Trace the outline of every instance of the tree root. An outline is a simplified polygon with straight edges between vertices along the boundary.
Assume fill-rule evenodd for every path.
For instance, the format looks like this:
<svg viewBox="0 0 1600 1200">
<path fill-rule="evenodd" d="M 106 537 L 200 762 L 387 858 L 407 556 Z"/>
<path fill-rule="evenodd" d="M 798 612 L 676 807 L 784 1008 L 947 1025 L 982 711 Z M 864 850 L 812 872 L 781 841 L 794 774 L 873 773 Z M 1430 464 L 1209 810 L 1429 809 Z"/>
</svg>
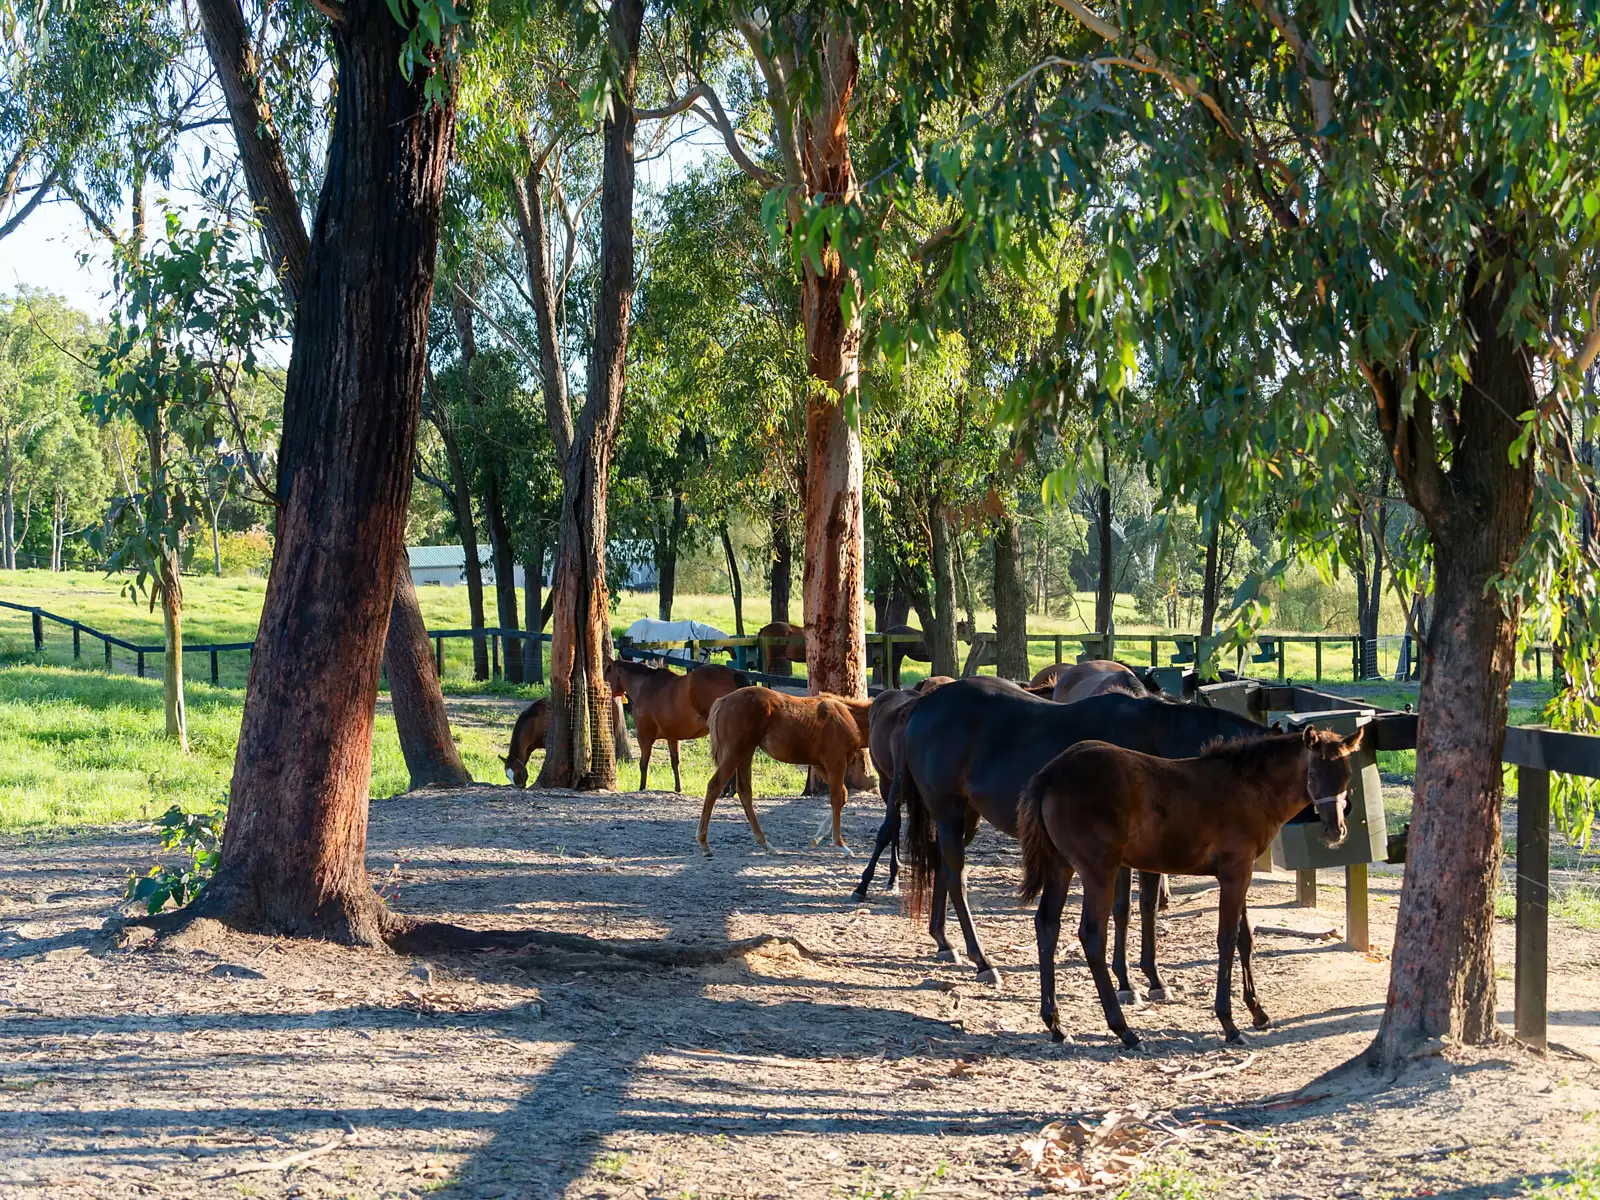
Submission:
<svg viewBox="0 0 1600 1200">
<path fill-rule="evenodd" d="M 521 961 L 546 967 L 610 971 L 718 965 L 774 945 L 788 946 L 802 958 L 815 961 L 822 957 L 789 935 L 763 934 L 717 945 L 635 939 L 611 940 L 566 933 L 532 930 L 478 930 L 443 922 L 417 922 L 388 940 L 396 951 L 413 954 L 494 950 L 539 952 Z"/>
</svg>

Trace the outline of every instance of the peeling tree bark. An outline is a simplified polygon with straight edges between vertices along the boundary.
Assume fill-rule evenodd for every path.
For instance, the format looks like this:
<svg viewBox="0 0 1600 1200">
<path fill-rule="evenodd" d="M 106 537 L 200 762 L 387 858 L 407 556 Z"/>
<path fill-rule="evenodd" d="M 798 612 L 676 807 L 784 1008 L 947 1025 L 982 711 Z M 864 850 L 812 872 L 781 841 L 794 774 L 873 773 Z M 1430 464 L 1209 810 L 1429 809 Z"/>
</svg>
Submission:
<svg viewBox="0 0 1600 1200">
<path fill-rule="evenodd" d="M 209 56 L 225 98 L 249 194 L 259 218 L 276 276 L 292 304 L 298 303 L 304 281 L 310 244 L 282 147 L 260 93 L 259 68 L 239 0 L 198 0 L 197 5 Z M 396 593 L 395 607 L 403 610 L 403 627 L 413 632 L 413 642 L 386 664 L 406 759 L 421 761 L 433 746 L 444 756 L 428 766 L 427 774 L 443 777 L 456 773 L 467 775 L 452 741 L 407 745 L 407 729 L 433 729 L 449 722 L 413 589 Z M 419 708 L 399 722 L 401 708 L 413 705 Z M 487 678 L 487 655 L 482 676 Z"/>
<path fill-rule="evenodd" d="M 1480 286 L 1477 269 L 1466 272 L 1464 314 L 1474 333 L 1470 380 L 1456 397 L 1448 470 L 1443 466 L 1431 401 L 1419 388 L 1409 416 L 1400 406 L 1404 378 L 1396 371 L 1367 366 L 1383 431 L 1407 498 L 1426 522 L 1434 545 L 1435 596 L 1422 656 L 1415 794 L 1386 1010 L 1371 1056 L 1380 1066 L 1403 1064 L 1426 1040 L 1450 1035 L 1470 1043 L 1484 1043 L 1494 1036 L 1493 911 L 1501 858 L 1502 753 L 1520 612 L 1489 590 L 1513 563 L 1529 531 L 1534 477 L 1531 455 L 1511 464 L 1508 451 L 1520 427 L 1507 417 L 1538 405 L 1527 353 L 1500 328 L 1506 305 L 1505 284 Z"/>
<path fill-rule="evenodd" d="M 378 942 L 395 922 L 371 889 L 364 858 L 374 710 L 386 631 L 401 559 L 426 346 L 439 220 L 453 124 L 453 99 L 433 106 L 424 94 L 425 70 L 405 81 L 398 65 L 405 33 L 381 0 L 345 0 L 332 27 L 337 66 L 337 107 L 288 371 L 279 462 L 277 541 L 247 693 L 218 872 L 187 915 L 216 917 L 237 928 L 368 944 Z"/>
</svg>

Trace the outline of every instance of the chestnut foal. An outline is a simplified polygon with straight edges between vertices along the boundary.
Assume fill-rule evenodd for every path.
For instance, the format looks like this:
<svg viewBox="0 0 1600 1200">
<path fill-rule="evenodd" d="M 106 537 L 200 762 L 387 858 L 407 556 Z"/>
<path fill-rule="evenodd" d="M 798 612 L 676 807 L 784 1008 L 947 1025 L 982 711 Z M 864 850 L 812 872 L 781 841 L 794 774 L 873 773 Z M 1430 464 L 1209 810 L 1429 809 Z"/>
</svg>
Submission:
<svg viewBox="0 0 1600 1200">
<path fill-rule="evenodd" d="M 707 736 L 709 710 L 718 699 L 750 683 L 745 675 L 726 666 L 707 664 L 681 675 L 664 667 L 655 667 L 618 658 L 606 666 L 605 679 L 615 698 L 626 695 L 633 710 L 635 728 L 640 744 L 640 791 L 648 791 L 648 774 L 654 743 L 666 739 L 674 778 L 674 791 L 682 792 L 678 742 Z"/>
<path fill-rule="evenodd" d="M 1255 862 L 1283 824 L 1309 804 L 1315 805 L 1330 845 L 1344 841 L 1351 753 L 1359 748 L 1365 729 L 1346 737 L 1309 728 L 1296 732 L 1215 744 L 1193 759 L 1161 759 L 1099 741 L 1080 742 L 1046 764 L 1024 788 L 1018 810 L 1018 834 L 1024 857 L 1023 900 L 1040 899 L 1035 921 L 1041 980 L 1041 1016 L 1056 1041 L 1064 1041 L 1055 997 L 1055 960 L 1061 914 L 1073 871 L 1082 876 L 1084 897 L 1078 935 L 1109 1026 L 1130 1049 L 1139 1045 L 1139 1037 L 1128 1028 L 1106 961 L 1106 930 L 1119 870 L 1126 865 L 1144 872 L 1215 876 L 1220 886 L 1215 1010 L 1228 1043 L 1244 1042 L 1232 1018 L 1231 975 L 1236 945 L 1240 955 L 1244 1000 L 1258 1029 L 1270 1021 L 1256 994 L 1245 900 Z"/>
<path fill-rule="evenodd" d="M 754 810 L 751 765 L 757 747 L 779 762 L 818 768 L 829 782 L 833 841 L 847 856 L 851 853 L 842 836 L 841 814 L 846 800 L 845 774 L 853 758 L 868 745 L 870 702 L 826 693 L 813 696 L 793 696 L 764 687 L 749 687 L 721 698 L 712 707 L 709 720 L 711 748 L 716 767 L 708 784 L 697 840 L 709 858 L 708 829 L 715 800 L 736 776 L 743 809 L 759 848 L 770 849 Z M 829 828 L 829 819 L 824 817 L 811 844 L 819 844 Z"/>
</svg>

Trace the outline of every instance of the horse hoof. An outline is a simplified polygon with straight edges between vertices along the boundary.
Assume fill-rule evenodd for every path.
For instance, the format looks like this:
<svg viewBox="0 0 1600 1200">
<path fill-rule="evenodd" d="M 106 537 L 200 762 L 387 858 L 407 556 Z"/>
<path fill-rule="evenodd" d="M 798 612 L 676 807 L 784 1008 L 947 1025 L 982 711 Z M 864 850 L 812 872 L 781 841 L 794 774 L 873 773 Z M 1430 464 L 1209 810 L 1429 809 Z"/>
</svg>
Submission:
<svg viewBox="0 0 1600 1200">
<path fill-rule="evenodd" d="M 995 967 L 991 966 L 977 972 L 977 982 L 992 985 L 998 990 L 1003 990 L 1004 984 L 1002 973 Z"/>
<path fill-rule="evenodd" d="M 939 962 L 945 962 L 958 964 L 962 961 L 959 953 L 952 948 L 947 947 L 937 951 L 935 955 L 935 960 Z"/>
<path fill-rule="evenodd" d="M 1065 1043 L 1071 1040 L 1061 1030 L 1057 1029 L 1050 1030 L 1052 1041 L 1058 1044 Z"/>
<path fill-rule="evenodd" d="M 1147 997 L 1148 1001 L 1152 1003 L 1165 1003 L 1174 998 L 1166 987 L 1153 987 L 1148 990 Z"/>
<path fill-rule="evenodd" d="M 1130 1029 L 1122 1029 L 1118 1034 L 1125 1048 L 1129 1050 L 1134 1050 L 1140 1048 L 1141 1044 L 1141 1039 Z"/>
<path fill-rule="evenodd" d="M 1253 1027 L 1257 1029 L 1262 1029 L 1270 1026 L 1270 1019 L 1267 1013 L 1263 1009 L 1254 1014 L 1252 1020 Z"/>
<path fill-rule="evenodd" d="M 854 858 L 853 850 L 848 846 L 843 846 L 839 848 L 842 857 L 847 859 Z"/>
<path fill-rule="evenodd" d="M 865 902 L 867 898 L 867 893 L 865 888 L 858 888 L 853 890 L 850 894 L 851 899 L 857 903 Z"/>
<path fill-rule="evenodd" d="M 1245 1037 L 1241 1032 L 1236 1029 L 1225 1034 L 1225 1042 L 1230 1045 L 1237 1046 L 1243 1046 L 1247 1044 Z"/>
<path fill-rule="evenodd" d="M 1137 989 L 1119 990 L 1117 993 L 1117 998 L 1120 1004 L 1127 1005 L 1135 1005 L 1141 1002 L 1142 998 Z"/>
<path fill-rule="evenodd" d="M 708 846 L 702 844 L 700 847 L 705 858 L 709 858 L 713 857 L 713 853 Z"/>
</svg>

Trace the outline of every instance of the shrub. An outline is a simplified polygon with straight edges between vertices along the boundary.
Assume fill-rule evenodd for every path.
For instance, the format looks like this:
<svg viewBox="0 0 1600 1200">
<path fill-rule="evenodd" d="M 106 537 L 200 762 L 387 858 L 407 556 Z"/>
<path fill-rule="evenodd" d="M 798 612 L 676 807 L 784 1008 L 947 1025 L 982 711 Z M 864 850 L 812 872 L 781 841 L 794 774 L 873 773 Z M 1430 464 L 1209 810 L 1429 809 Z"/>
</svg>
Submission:
<svg viewBox="0 0 1600 1200">
<path fill-rule="evenodd" d="M 265 576 L 270 566 L 272 554 L 272 540 L 264 528 L 259 526 L 247 531 L 222 533 L 219 542 L 222 571 L 224 575 L 248 575 Z"/>
</svg>

